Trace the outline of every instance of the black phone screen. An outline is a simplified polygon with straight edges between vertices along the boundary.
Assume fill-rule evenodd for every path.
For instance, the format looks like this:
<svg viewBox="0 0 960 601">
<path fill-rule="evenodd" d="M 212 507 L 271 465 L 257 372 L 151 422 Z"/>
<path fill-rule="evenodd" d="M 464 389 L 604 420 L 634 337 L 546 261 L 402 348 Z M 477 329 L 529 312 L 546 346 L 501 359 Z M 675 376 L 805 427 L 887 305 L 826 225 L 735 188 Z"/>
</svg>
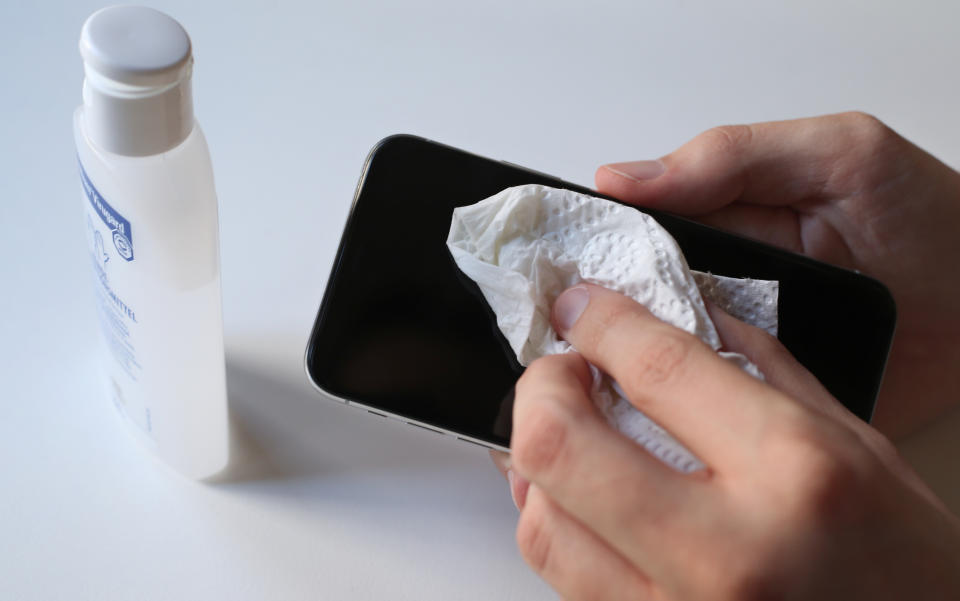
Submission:
<svg viewBox="0 0 960 601">
<path fill-rule="evenodd" d="M 335 397 L 504 447 L 509 445 L 514 384 L 522 371 L 475 284 L 459 272 L 445 245 L 454 207 L 473 204 L 510 186 L 535 183 L 601 196 L 592 190 L 510 164 L 481 157 L 417 137 L 402 135 L 380 141 L 368 158 L 307 349 L 307 371 L 316 385 Z M 692 269 L 733 277 L 780 280 L 779 339 L 840 401 L 863 420 L 870 418 L 893 333 L 896 310 L 887 288 L 870 278 L 660 212 L 647 211 L 676 238 Z"/>
</svg>

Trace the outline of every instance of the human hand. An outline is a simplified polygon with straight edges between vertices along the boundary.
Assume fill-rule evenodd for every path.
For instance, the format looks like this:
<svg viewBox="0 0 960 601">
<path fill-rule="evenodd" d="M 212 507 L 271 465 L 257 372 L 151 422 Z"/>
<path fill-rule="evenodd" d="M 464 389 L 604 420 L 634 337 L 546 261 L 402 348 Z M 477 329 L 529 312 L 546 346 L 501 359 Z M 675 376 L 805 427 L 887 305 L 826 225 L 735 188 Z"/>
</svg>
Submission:
<svg viewBox="0 0 960 601">
<path fill-rule="evenodd" d="M 566 599 L 664 599 L 668 600 L 839 599 L 960 599 L 960 525 L 895 452 L 888 440 L 848 412 L 772 337 L 717 310 L 711 310 L 725 347 L 747 355 L 767 377 L 763 383 L 721 358 L 695 337 L 661 322 L 633 300 L 596 286 L 580 285 L 561 294 L 553 308 L 553 327 L 582 353 L 543 357 L 531 364 L 517 384 L 509 469 L 514 496 L 522 509 L 517 531 L 518 546 L 528 563 Z M 587 397 L 591 379 L 585 359 L 615 378 L 634 405 L 665 427 L 708 466 L 690 475 L 676 472 L 609 427 Z"/>
<path fill-rule="evenodd" d="M 675 213 L 875 277 L 888 286 L 898 306 L 898 326 L 873 422 L 885 434 L 895 437 L 907 435 L 960 401 L 960 281 L 956 265 L 960 260 L 960 175 L 868 115 L 849 113 L 800 120 L 722 127 L 707 131 L 660 160 L 602 165 L 596 173 L 597 190 L 635 204 Z"/>
</svg>

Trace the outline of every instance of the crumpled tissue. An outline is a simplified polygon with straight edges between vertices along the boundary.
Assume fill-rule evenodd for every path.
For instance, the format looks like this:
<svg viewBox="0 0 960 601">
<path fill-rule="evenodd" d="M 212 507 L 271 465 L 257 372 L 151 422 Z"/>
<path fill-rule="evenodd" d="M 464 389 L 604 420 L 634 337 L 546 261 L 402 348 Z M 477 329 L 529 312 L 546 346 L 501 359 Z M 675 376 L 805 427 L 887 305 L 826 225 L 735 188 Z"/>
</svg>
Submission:
<svg viewBox="0 0 960 601">
<path fill-rule="evenodd" d="M 580 282 L 593 283 L 620 292 L 645 305 L 657 318 L 693 334 L 716 350 L 722 343 L 705 307 L 704 296 L 738 318 L 776 335 L 779 282 L 725 277 L 690 270 L 675 240 L 649 214 L 608 200 L 539 185 L 525 185 L 507 189 L 480 202 L 454 210 L 447 245 L 460 270 L 475 281 L 496 316 L 498 326 L 523 366 L 544 355 L 568 352 L 573 347 L 554 332 L 550 323 L 551 305 L 562 291 Z M 592 367 L 594 380 L 590 396 L 610 424 L 679 471 L 688 472 L 703 468 L 703 464 L 671 435 L 631 405 L 613 379 Z M 753 375 L 762 377 L 756 367 L 741 354 L 719 352 Z"/>
</svg>

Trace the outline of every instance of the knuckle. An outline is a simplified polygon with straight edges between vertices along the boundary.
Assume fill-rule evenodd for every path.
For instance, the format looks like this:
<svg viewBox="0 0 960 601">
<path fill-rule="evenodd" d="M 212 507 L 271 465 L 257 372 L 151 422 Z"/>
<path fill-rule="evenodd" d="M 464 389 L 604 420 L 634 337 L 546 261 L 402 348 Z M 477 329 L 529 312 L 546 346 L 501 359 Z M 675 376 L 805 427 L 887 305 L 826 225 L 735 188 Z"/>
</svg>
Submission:
<svg viewBox="0 0 960 601">
<path fill-rule="evenodd" d="M 553 364 L 559 355 L 548 355 L 535 360 L 528 365 L 516 383 L 516 387 L 517 393 L 522 395 L 530 392 L 537 387 L 538 384 L 549 380 L 549 375 L 553 368 Z"/>
<path fill-rule="evenodd" d="M 862 490 L 864 481 L 874 469 L 874 462 L 870 460 L 870 455 L 848 430 L 840 425 L 820 423 L 808 423 L 814 420 L 804 420 L 804 422 L 790 427 L 783 437 L 787 446 L 786 469 L 793 483 L 791 493 L 794 515 L 811 524 L 823 524 L 834 521 L 843 521 L 856 514 L 862 506 Z"/>
<path fill-rule="evenodd" d="M 539 403 L 514 425 L 514 433 L 512 443 L 513 462 L 522 473 L 529 475 L 543 475 L 559 470 L 558 464 L 563 462 L 570 431 L 569 416 L 559 405 L 546 398 L 545 402 Z"/>
<path fill-rule="evenodd" d="M 855 110 L 842 113 L 838 116 L 845 121 L 849 127 L 863 131 L 878 131 L 886 128 L 882 121 L 872 114 L 863 111 Z"/>
<path fill-rule="evenodd" d="M 560 354 L 548 355 L 538 358 L 530 363 L 518 380 L 515 387 L 518 394 L 522 396 L 534 395 L 541 391 L 550 387 L 557 382 L 558 375 L 577 372 L 578 364 L 583 362 L 582 358 L 573 353 Z"/>
<path fill-rule="evenodd" d="M 616 352 L 616 348 L 608 348 L 616 345 L 615 334 L 623 330 L 626 326 L 636 315 L 636 307 L 629 303 L 618 303 L 603 306 L 597 311 L 597 315 L 593 324 L 584 334 L 583 344 L 579 345 L 586 349 L 592 349 L 603 355 Z"/>
<path fill-rule="evenodd" d="M 808 517 L 819 518 L 832 513 L 838 504 L 848 493 L 851 487 L 851 474 L 844 464 L 838 462 L 820 449 L 807 449 L 807 453 L 800 465 L 796 475 L 797 479 L 798 498 Z"/>
<path fill-rule="evenodd" d="M 840 116 L 849 133 L 859 144 L 864 146 L 868 149 L 873 149 L 887 145 L 898 137 L 895 132 L 879 119 L 871 114 L 860 111 L 850 111 Z"/>
<path fill-rule="evenodd" d="M 896 463 L 904 460 L 895 444 L 888 438 L 878 430 L 871 427 L 861 429 L 861 435 L 866 445 L 868 445 L 879 458 L 886 461 Z"/>
<path fill-rule="evenodd" d="M 700 134 L 699 139 L 700 144 L 711 153 L 728 154 L 736 155 L 749 145 L 753 137 L 753 128 L 749 125 L 725 125 L 712 128 Z"/>
<path fill-rule="evenodd" d="M 545 573 L 551 563 L 552 545 L 552 537 L 547 518 L 543 511 L 531 507 L 521 513 L 516 532 L 516 541 L 519 549 L 525 560 L 536 573 L 541 574 Z"/>
<path fill-rule="evenodd" d="M 750 536 L 744 539 L 729 541 L 710 548 L 710 557 L 721 557 L 720 561 L 703 562 L 695 566 L 694 580 L 697 584 L 696 591 L 700 593 L 696 598 L 707 598 L 728 601 L 765 601 L 784 598 L 783 592 L 784 579 L 776 577 L 776 570 L 772 570 L 778 550 L 777 546 L 760 537 Z"/>
<path fill-rule="evenodd" d="M 783 592 L 773 578 L 756 568 L 748 568 L 726 576 L 722 588 L 725 592 L 720 598 L 742 601 L 764 601 L 781 598 Z"/>
<path fill-rule="evenodd" d="M 632 354 L 628 370 L 620 383 L 632 390 L 640 390 L 653 386 L 663 385 L 682 377 L 683 366 L 693 347 L 693 341 L 682 333 L 665 330 L 654 335 Z"/>
</svg>

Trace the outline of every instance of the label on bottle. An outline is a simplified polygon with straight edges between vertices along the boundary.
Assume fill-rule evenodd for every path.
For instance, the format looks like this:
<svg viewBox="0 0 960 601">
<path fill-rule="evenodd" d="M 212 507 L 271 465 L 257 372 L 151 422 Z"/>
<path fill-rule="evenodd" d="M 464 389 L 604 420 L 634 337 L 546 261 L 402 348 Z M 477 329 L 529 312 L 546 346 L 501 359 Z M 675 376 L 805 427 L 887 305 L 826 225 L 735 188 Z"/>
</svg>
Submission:
<svg viewBox="0 0 960 601">
<path fill-rule="evenodd" d="M 126 261 L 132 261 L 134 257 L 132 240 L 133 240 L 131 224 L 105 200 L 90 180 L 81 163 L 80 172 L 83 189 L 92 209 L 110 231 L 112 241 L 119 256 Z"/>
<path fill-rule="evenodd" d="M 152 427 L 149 408 L 135 395 L 125 392 L 135 387 L 129 385 L 139 380 L 142 368 L 138 360 L 135 341 L 139 324 L 136 309 L 124 297 L 123 290 L 118 290 L 115 284 L 119 278 L 116 270 L 130 269 L 135 258 L 132 224 L 102 196 L 89 178 L 81 162 L 79 166 L 85 204 L 88 251 L 94 273 L 97 310 L 103 338 L 109 354 L 110 365 L 107 370 L 111 383 L 111 395 L 116 408 L 146 433 L 151 433 Z"/>
</svg>

